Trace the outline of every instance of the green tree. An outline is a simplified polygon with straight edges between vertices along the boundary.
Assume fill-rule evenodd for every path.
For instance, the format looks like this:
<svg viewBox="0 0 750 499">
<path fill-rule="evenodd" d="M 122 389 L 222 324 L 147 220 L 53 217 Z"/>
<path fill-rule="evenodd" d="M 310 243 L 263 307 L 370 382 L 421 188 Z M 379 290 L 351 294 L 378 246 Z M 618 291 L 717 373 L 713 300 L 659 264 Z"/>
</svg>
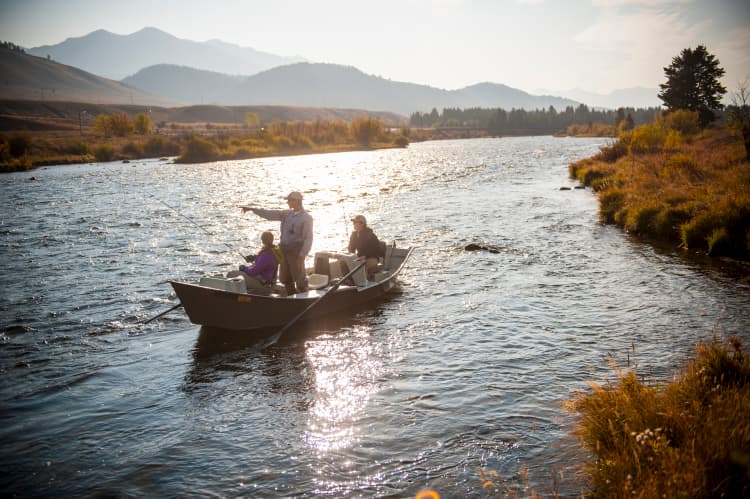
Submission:
<svg viewBox="0 0 750 499">
<path fill-rule="evenodd" d="M 132 123 L 128 119 L 127 114 L 123 112 L 118 115 L 113 113 L 109 117 L 110 123 L 111 121 L 112 131 L 115 136 L 123 137 L 129 135 L 132 131 Z"/>
<path fill-rule="evenodd" d="M 699 112 L 702 127 L 706 126 L 715 119 L 714 111 L 722 108 L 720 101 L 727 89 L 718 81 L 725 73 L 724 69 L 720 67 L 718 59 L 707 51 L 706 46 L 700 45 L 694 50 L 688 48 L 684 49 L 679 56 L 674 57 L 670 66 L 664 68 L 667 79 L 666 83 L 660 84 L 661 91 L 658 96 L 669 110 L 685 109 Z"/>
<path fill-rule="evenodd" d="M 353 121 L 350 126 L 350 131 L 353 138 L 361 145 L 368 146 L 372 144 L 383 132 L 383 125 L 379 120 L 371 118 L 360 118 Z"/>
<path fill-rule="evenodd" d="M 92 124 L 95 132 L 104 136 L 109 137 L 112 133 L 112 128 L 110 120 L 107 114 L 99 114 L 94 117 Z"/>
<path fill-rule="evenodd" d="M 132 126 L 136 134 L 143 135 L 147 135 L 151 133 L 153 126 L 150 116 L 141 113 L 136 115 L 133 120 Z"/>
<path fill-rule="evenodd" d="M 259 116 L 255 113 L 249 112 L 245 112 L 245 125 L 249 128 L 256 128 L 260 126 L 261 122 Z"/>
</svg>

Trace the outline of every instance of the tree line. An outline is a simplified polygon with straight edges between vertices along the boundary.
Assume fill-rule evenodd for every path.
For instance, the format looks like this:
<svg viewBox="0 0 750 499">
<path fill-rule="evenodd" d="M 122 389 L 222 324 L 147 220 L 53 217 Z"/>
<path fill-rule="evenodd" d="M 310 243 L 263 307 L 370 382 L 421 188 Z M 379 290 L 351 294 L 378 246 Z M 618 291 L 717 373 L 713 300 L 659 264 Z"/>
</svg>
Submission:
<svg viewBox="0 0 750 499">
<path fill-rule="evenodd" d="M 628 122 L 630 127 L 652 121 L 661 110 L 657 107 L 645 108 L 620 108 L 616 110 L 600 110 L 590 108 L 583 103 L 576 107 L 568 106 L 563 110 L 558 112 L 553 105 L 546 109 L 528 110 L 515 108 L 508 111 L 501 108 L 445 108 L 439 113 L 434 107 L 430 113 L 415 112 L 410 117 L 410 126 L 415 127 L 449 128 L 458 127 L 482 129 L 496 135 L 552 134 L 564 130 L 572 125 L 590 125 L 594 123 L 610 124 L 616 127 L 623 122 Z"/>
<path fill-rule="evenodd" d="M 637 108 L 620 108 L 616 110 L 591 109 L 583 103 L 576 107 L 568 106 L 560 112 L 552 106 L 546 109 L 527 110 L 519 109 L 445 108 L 439 113 L 435 107 L 430 113 L 415 112 L 410 117 L 410 126 L 421 128 L 470 128 L 484 130 L 493 135 L 553 134 L 580 125 L 592 128 L 596 124 L 612 125 L 616 131 L 629 130 L 636 126 L 653 122 L 655 118 L 664 112 L 661 107 Z M 705 46 L 700 45 L 694 49 L 687 48 L 672 59 L 672 64 L 664 68 L 667 81 L 660 85 L 659 99 L 663 101 L 667 113 L 679 110 L 694 111 L 698 113 L 700 125 L 704 127 L 716 120 L 728 121 L 730 125 L 740 130 L 745 141 L 746 148 L 750 148 L 750 114 L 748 103 L 747 80 L 742 83 L 732 105 L 725 109 L 720 100 L 727 90 L 719 81 L 725 72 L 714 55 L 709 52 Z"/>
</svg>

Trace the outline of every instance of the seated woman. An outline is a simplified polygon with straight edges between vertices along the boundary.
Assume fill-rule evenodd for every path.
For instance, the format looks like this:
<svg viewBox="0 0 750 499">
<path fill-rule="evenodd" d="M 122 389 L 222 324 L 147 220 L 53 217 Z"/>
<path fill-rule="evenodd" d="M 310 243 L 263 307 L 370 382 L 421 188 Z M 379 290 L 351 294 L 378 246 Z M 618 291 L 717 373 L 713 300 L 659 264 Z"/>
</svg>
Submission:
<svg viewBox="0 0 750 499">
<path fill-rule="evenodd" d="M 366 259 L 366 270 L 368 279 L 372 276 L 378 264 L 379 258 L 385 255 L 384 246 L 379 240 L 372 230 L 367 225 L 367 221 L 363 215 L 356 215 L 352 220 L 354 230 L 350 237 L 348 248 L 349 253 L 356 252 L 357 256 Z"/>
<path fill-rule="evenodd" d="M 260 292 L 266 294 L 270 293 L 272 285 L 276 282 L 278 267 L 283 257 L 279 248 L 273 245 L 274 235 L 270 232 L 266 231 L 261 234 L 262 247 L 254 258 L 254 263 L 250 266 L 243 264 L 239 266 L 239 270 L 231 271 L 227 274 L 227 277 L 243 276 L 249 292 Z"/>
</svg>

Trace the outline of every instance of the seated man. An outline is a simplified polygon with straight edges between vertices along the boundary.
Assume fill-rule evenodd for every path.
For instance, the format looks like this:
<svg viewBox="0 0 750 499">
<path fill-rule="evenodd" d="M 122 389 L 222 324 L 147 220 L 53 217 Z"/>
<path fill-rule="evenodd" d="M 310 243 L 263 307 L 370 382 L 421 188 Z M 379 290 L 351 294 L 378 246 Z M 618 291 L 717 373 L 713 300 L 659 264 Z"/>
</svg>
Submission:
<svg viewBox="0 0 750 499">
<path fill-rule="evenodd" d="M 350 237 L 348 248 L 349 253 L 356 253 L 358 257 L 366 258 L 366 270 L 368 278 L 371 278 L 377 267 L 379 258 L 385 256 L 384 247 L 372 230 L 367 225 L 366 218 L 362 215 L 356 215 L 352 220 L 354 230 Z"/>
</svg>

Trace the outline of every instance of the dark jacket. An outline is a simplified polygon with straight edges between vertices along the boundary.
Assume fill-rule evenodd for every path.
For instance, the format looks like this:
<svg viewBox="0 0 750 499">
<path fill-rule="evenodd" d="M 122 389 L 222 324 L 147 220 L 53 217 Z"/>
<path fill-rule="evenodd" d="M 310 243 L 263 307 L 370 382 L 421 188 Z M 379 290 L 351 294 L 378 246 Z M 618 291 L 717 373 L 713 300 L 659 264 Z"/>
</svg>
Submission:
<svg viewBox="0 0 750 499">
<path fill-rule="evenodd" d="M 355 231 L 351 234 L 348 247 L 348 251 L 353 254 L 356 250 L 357 256 L 372 257 L 379 257 L 384 256 L 384 250 L 383 246 L 374 233 L 369 227 L 365 227 L 359 231 Z"/>
</svg>

